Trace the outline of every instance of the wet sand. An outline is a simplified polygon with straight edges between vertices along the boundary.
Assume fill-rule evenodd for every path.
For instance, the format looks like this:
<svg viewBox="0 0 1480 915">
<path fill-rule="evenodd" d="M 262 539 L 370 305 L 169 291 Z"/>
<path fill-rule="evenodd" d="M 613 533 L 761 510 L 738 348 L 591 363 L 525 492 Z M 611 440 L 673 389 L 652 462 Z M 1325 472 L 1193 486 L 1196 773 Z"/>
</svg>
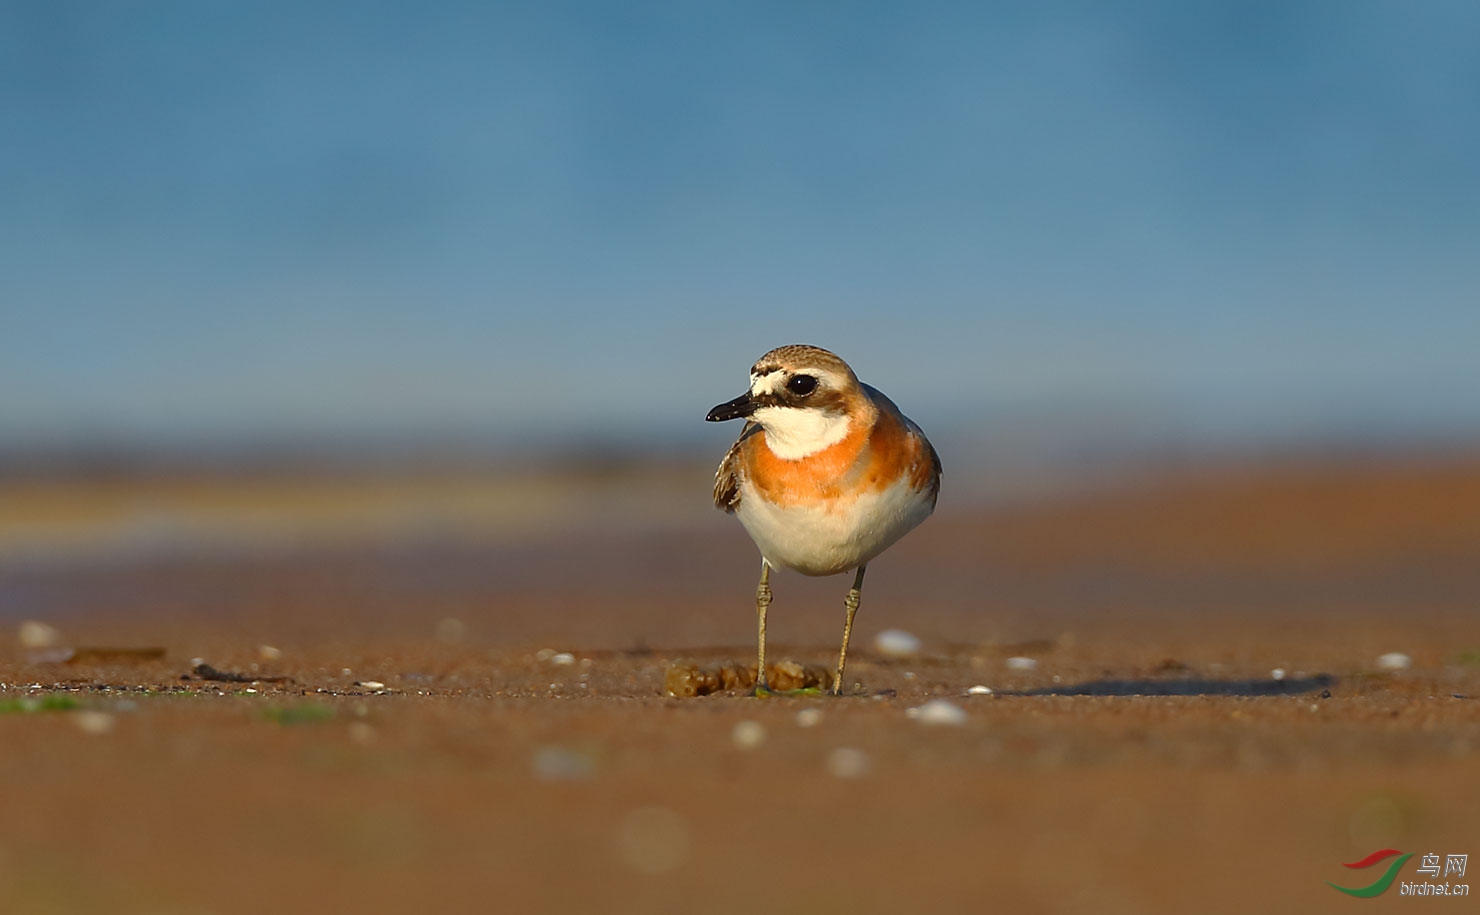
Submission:
<svg viewBox="0 0 1480 915">
<path fill-rule="evenodd" d="M 1395 887 L 1373 901 L 1347 898 L 1325 884 L 1366 885 L 1379 874 L 1341 867 L 1379 848 L 1466 855 L 1480 832 L 1480 460 L 1229 468 L 1181 473 L 1072 498 L 944 511 L 870 569 L 844 696 L 667 698 L 661 688 L 672 663 L 713 666 L 752 659 L 754 549 L 723 516 L 614 532 L 610 522 L 477 543 L 458 538 L 221 556 L 5 567 L 0 586 L 8 629 L 27 617 L 54 625 L 62 641 L 52 648 L 0 647 L 0 818 L 0 912 L 704 911 L 1311 912 L 1411 906 Z M 775 581 L 771 657 L 827 667 L 834 660 L 846 581 L 786 576 Z M 881 655 L 873 638 L 894 627 L 922 640 L 916 657 Z M 929 724 L 909 710 L 943 697 L 965 713 L 959 724 Z M 88 655 L 82 648 L 164 647 L 162 659 Z M 197 659 L 225 672 L 289 681 L 230 682 L 199 679 Z M 1379 663 L 1390 652 L 1407 656 L 1407 668 Z"/>
</svg>

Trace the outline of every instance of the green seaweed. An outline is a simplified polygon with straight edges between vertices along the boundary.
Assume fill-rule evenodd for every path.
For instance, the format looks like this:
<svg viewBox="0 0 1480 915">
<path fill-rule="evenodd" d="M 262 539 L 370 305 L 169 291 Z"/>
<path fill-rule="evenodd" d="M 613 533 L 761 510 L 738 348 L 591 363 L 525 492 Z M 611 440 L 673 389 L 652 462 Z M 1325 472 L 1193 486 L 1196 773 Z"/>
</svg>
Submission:
<svg viewBox="0 0 1480 915">
<path fill-rule="evenodd" d="M 71 711 L 81 708 L 83 704 L 72 695 L 51 693 L 38 696 L 29 696 L 0 700 L 0 714 Z"/>
</svg>

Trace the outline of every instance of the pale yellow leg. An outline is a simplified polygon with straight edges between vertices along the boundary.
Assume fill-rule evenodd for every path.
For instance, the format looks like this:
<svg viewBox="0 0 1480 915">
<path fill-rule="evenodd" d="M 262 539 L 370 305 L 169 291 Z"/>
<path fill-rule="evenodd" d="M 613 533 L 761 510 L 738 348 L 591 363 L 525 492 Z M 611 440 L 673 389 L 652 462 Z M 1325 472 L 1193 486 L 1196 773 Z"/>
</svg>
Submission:
<svg viewBox="0 0 1480 915">
<path fill-rule="evenodd" d="M 755 692 L 762 695 L 767 691 L 765 659 L 766 623 L 767 610 L 772 599 L 772 594 L 769 584 L 770 565 L 763 558 L 761 576 L 756 591 L 756 607 L 758 619 L 758 656 Z"/>
<path fill-rule="evenodd" d="M 857 571 L 853 585 L 845 599 L 846 619 L 838 663 L 836 679 L 832 691 L 834 695 L 842 695 L 843 690 L 846 656 L 854 618 L 860 604 L 861 592 L 866 566 L 860 566 Z"/>
</svg>

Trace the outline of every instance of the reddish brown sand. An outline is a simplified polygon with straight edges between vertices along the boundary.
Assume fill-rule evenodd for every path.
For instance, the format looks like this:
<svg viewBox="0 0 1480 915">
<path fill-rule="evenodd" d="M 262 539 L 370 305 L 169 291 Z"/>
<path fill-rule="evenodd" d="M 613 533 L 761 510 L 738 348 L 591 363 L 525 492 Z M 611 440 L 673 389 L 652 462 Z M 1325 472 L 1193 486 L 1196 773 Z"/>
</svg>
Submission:
<svg viewBox="0 0 1480 915">
<path fill-rule="evenodd" d="M 715 696 L 678 700 L 660 694 L 668 666 L 751 661 L 753 550 L 730 518 L 692 528 L 553 536 L 478 548 L 447 543 L 236 559 L 11 569 L 0 582 L 8 614 L 48 620 L 71 646 L 165 647 L 164 658 L 49 661 L 9 641 L 0 654 L 0 913 L 521 912 L 1335 912 L 1473 907 L 1461 899 L 1347 898 L 1324 883 L 1365 886 L 1382 872 L 1341 867 L 1381 847 L 1442 855 L 1480 852 L 1480 461 L 1198 473 L 1059 502 L 941 514 L 870 569 L 844 698 Z M 771 656 L 826 667 L 835 655 L 845 580 L 777 578 Z M 924 641 L 918 658 L 884 658 L 872 646 L 883 628 L 908 629 Z M 907 710 L 943 696 L 965 711 L 964 724 L 928 726 Z M 220 670 L 293 678 L 254 684 L 185 679 L 197 657 Z M 26 705 L 61 695 L 81 708 L 24 712 Z M 761 725 L 759 745 L 736 745 L 740 721 Z M 1408 654 L 1409 670 L 1380 670 L 1385 652 Z M 1033 670 L 1010 669 L 1013 656 L 1037 660 Z"/>
</svg>

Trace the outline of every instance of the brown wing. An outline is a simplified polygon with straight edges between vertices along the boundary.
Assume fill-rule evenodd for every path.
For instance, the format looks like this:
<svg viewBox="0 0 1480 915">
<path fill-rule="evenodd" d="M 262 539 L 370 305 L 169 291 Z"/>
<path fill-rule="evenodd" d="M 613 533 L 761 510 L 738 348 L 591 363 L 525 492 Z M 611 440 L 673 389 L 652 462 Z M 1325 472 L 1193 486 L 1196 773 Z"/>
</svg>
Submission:
<svg viewBox="0 0 1480 915">
<path fill-rule="evenodd" d="M 930 459 L 929 481 L 920 480 L 916 483 L 925 483 L 929 486 L 929 490 L 933 508 L 938 499 L 941 478 L 943 471 L 941 462 L 938 454 L 922 433 L 921 437 L 924 447 L 928 450 Z"/>
<path fill-rule="evenodd" d="M 918 491 L 929 491 L 933 508 L 937 501 L 943 468 L 938 454 L 920 427 L 901 412 L 892 400 L 872 386 L 862 383 L 861 386 L 877 406 L 889 411 L 903 423 L 918 440 L 927 452 L 929 460 L 917 462 L 911 475 L 911 484 Z"/>
<path fill-rule="evenodd" d="M 747 421 L 739 437 L 729 450 L 716 471 L 713 494 L 715 506 L 728 513 L 734 513 L 740 501 L 739 485 L 742 468 L 742 447 L 747 438 L 759 431 L 760 427 L 756 423 Z"/>
</svg>

